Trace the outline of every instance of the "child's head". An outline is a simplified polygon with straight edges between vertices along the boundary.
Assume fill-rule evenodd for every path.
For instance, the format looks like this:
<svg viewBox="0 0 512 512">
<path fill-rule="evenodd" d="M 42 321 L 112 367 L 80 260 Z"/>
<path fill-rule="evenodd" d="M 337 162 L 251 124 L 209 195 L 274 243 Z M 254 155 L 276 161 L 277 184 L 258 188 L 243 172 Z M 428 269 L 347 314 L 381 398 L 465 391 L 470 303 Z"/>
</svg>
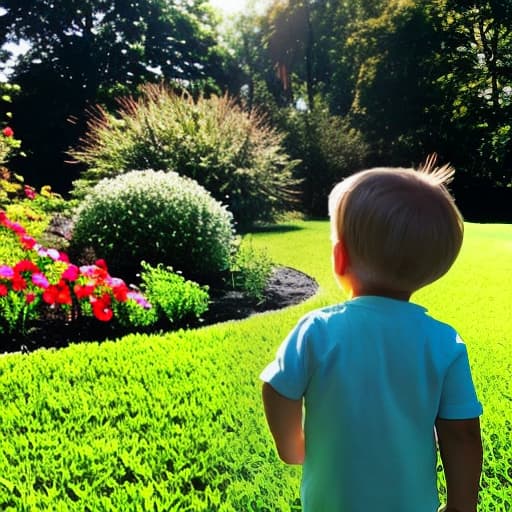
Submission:
<svg viewBox="0 0 512 512">
<path fill-rule="evenodd" d="M 329 210 L 333 243 L 341 242 L 348 257 L 348 269 L 358 282 L 368 286 L 391 290 L 412 292 L 436 280 L 448 271 L 458 255 L 463 239 L 463 219 L 445 185 L 451 180 L 454 172 L 451 167 L 433 168 L 432 159 L 420 170 L 397 168 L 376 168 L 363 171 L 353 175 L 335 186 L 329 197 Z"/>
</svg>

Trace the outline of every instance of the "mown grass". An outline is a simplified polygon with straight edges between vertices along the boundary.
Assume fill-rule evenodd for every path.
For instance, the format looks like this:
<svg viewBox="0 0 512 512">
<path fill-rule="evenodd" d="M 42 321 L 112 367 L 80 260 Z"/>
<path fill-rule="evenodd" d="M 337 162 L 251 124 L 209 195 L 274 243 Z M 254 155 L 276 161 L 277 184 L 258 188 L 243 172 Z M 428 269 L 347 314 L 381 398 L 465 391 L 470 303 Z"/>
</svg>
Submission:
<svg viewBox="0 0 512 512">
<path fill-rule="evenodd" d="M 256 511 L 281 511 L 298 510 L 299 471 L 277 462 L 260 404 L 259 373 L 298 318 L 310 309 L 343 299 L 331 278 L 330 251 L 327 222 L 298 222 L 251 235 L 253 247 L 265 247 L 276 262 L 302 270 L 318 279 L 320 292 L 303 305 L 189 332 L 182 331 L 154 336 L 131 335 L 115 342 L 79 344 L 60 351 L 39 351 L 30 355 L 13 354 L 0 357 L 0 438 L 0 510 L 21 511 Z M 512 357 L 508 341 L 511 329 L 510 306 L 512 299 L 512 225 L 469 225 L 460 259 L 446 277 L 412 297 L 435 316 L 456 326 L 468 344 L 475 382 L 485 410 L 482 419 L 485 455 L 481 510 L 502 512 L 512 510 L 512 387 L 510 379 Z"/>
</svg>

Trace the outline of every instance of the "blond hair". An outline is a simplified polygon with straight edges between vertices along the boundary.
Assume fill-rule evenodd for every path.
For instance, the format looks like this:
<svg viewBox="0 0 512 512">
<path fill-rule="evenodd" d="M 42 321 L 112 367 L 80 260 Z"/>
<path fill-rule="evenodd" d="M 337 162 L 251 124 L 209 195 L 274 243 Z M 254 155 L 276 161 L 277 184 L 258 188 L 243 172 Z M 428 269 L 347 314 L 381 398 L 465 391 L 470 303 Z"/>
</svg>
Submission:
<svg viewBox="0 0 512 512">
<path fill-rule="evenodd" d="M 453 177 L 454 169 L 448 165 L 439 168 L 434 166 L 435 158 L 429 158 L 425 164 L 417 170 L 402 168 L 374 168 L 356 173 L 335 186 L 329 197 L 329 213 L 331 220 L 331 237 L 334 243 L 341 240 L 348 254 L 350 271 L 364 284 L 384 287 L 388 289 L 412 292 L 434 281 L 446 273 L 454 262 L 461 248 L 464 230 L 463 218 L 446 187 Z"/>
</svg>

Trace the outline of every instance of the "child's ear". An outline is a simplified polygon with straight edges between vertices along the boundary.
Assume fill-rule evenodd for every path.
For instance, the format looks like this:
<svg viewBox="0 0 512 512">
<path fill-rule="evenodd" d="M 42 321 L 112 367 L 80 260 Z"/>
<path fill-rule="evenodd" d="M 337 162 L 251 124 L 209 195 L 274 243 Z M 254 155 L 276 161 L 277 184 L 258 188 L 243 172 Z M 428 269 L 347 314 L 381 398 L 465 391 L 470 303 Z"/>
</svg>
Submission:
<svg viewBox="0 0 512 512">
<path fill-rule="evenodd" d="M 342 241 L 335 242 L 333 249 L 333 257 L 334 271 L 336 275 L 342 276 L 346 273 L 349 262 L 348 254 L 344 245 Z"/>
</svg>

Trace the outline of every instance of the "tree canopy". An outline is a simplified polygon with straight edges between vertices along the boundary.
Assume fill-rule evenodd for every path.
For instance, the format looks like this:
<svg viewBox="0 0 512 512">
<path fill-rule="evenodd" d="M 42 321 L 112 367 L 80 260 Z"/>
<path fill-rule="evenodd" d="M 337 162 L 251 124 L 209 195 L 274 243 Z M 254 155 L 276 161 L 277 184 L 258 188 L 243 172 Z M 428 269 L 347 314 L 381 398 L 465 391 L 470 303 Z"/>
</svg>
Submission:
<svg viewBox="0 0 512 512">
<path fill-rule="evenodd" d="M 269 109 L 277 120 L 283 116 L 275 113 L 284 106 L 305 105 L 308 111 L 327 107 L 330 113 L 345 118 L 345 126 L 359 129 L 368 142 L 369 151 L 365 159 L 367 165 L 379 164 L 404 165 L 418 164 L 430 153 L 437 152 L 441 161 L 451 161 L 457 168 L 457 186 L 481 191 L 481 186 L 512 190 L 512 3 L 507 0 L 490 0 L 469 2 L 454 0 L 391 0 L 346 2 L 339 0 L 274 0 L 265 15 L 246 24 L 246 41 L 256 45 L 251 62 L 245 68 L 248 83 L 264 83 L 275 102 Z M 255 97 L 266 109 L 269 105 L 268 96 L 260 92 Z"/>
<path fill-rule="evenodd" d="M 512 191 L 512 3 L 508 0 L 296 0 L 270 0 L 266 11 L 249 8 L 235 19 L 230 33 L 218 34 L 219 20 L 207 0 L 63 0 L 57 4 L 49 0 L 0 0 L 1 42 L 29 41 L 30 50 L 17 61 L 11 78 L 23 88 L 12 105 L 14 130 L 33 157 L 17 164 L 21 172 L 25 164 L 34 171 L 36 184 L 63 180 L 68 186 L 78 173 L 64 176 L 64 153 L 84 132 L 87 107 L 98 102 L 111 109 L 117 96 L 135 95 L 142 83 L 164 81 L 196 93 L 233 92 L 245 108 L 263 110 L 284 131 L 291 156 L 304 162 L 296 170 L 307 186 L 322 182 L 322 187 L 308 195 L 317 212 L 332 179 L 349 170 L 349 154 L 327 158 L 327 151 L 357 146 L 362 152 L 356 160 L 361 165 L 418 165 L 429 153 L 438 152 L 440 162 L 452 162 L 457 169 L 456 189 L 480 191 L 484 187 Z M 318 168 L 319 154 L 326 156 Z M 336 140 L 337 129 L 345 132 Z"/>
<path fill-rule="evenodd" d="M 51 168 L 57 171 L 57 176 L 45 176 L 43 180 L 61 180 L 70 183 L 70 177 L 62 177 L 62 163 L 65 151 L 83 131 L 83 113 L 87 105 L 100 101 L 107 103 L 116 96 L 135 92 L 138 85 L 147 82 L 164 80 L 173 81 L 177 86 L 191 89 L 220 91 L 227 79 L 225 74 L 227 54 L 217 43 L 216 16 L 206 0 L 181 1 L 177 0 L 63 0 L 57 3 L 50 0 L 21 1 L 17 0 L 1 0 L 0 30 L 2 43 L 26 41 L 29 45 L 29 51 L 18 58 L 11 79 L 21 86 L 21 92 L 14 107 L 16 129 L 33 155 L 21 164 L 39 170 Z M 37 182 L 42 178 L 35 173 L 31 178 Z"/>
</svg>

